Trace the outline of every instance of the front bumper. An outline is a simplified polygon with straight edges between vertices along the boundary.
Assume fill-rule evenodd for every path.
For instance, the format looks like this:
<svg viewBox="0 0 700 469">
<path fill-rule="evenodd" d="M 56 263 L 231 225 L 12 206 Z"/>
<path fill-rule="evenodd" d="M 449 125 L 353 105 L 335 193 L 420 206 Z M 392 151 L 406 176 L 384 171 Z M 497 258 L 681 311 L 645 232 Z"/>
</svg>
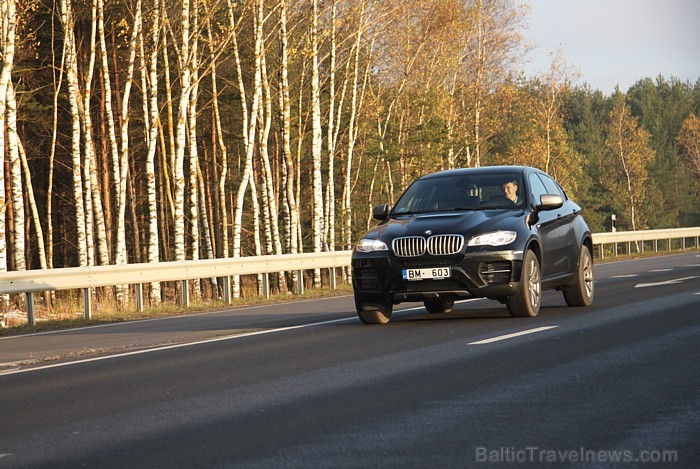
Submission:
<svg viewBox="0 0 700 469">
<path fill-rule="evenodd" d="M 376 255 L 354 253 L 352 261 L 353 277 L 353 285 L 356 295 L 360 296 L 364 302 L 388 302 L 421 301 L 432 298 L 457 299 L 480 297 L 499 298 L 514 295 L 518 290 L 522 261 L 522 251 L 496 251 L 492 252 L 462 253 L 451 256 L 437 257 L 428 255 L 415 258 L 399 258 L 387 253 Z M 451 277 L 446 279 L 432 280 L 407 281 L 403 279 L 402 270 L 408 268 L 426 268 L 451 266 Z"/>
</svg>

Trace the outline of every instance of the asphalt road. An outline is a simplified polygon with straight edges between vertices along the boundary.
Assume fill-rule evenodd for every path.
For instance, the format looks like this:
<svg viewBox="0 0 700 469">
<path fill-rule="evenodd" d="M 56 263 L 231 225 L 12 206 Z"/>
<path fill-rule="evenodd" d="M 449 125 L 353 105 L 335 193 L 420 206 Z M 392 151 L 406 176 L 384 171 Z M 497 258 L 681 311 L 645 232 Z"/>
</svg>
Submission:
<svg viewBox="0 0 700 469">
<path fill-rule="evenodd" d="M 602 467 L 700 467 L 700 254 L 688 254 L 596 265 L 596 300 L 591 308 L 567 308 L 560 292 L 546 292 L 539 317 L 510 319 L 504 306 L 488 300 L 462 301 L 449 315 L 429 315 L 417 304 L 399 305 L 389 326 L 363 326 L 355 316 L 351 296 L 4 339 L 0 340 L 0 467 L 469 467 L 505 463 L 531 463 L 535 465 Z"/>
</svg>

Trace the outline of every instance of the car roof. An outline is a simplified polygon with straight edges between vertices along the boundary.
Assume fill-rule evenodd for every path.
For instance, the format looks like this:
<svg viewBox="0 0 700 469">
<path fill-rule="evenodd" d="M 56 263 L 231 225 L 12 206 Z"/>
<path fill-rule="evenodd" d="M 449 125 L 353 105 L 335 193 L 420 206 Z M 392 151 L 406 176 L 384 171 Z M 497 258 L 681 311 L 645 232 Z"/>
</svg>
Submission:
<svg viewBox="0 0 700 469">
<path fill-rule="evenodd" d="M 437 172 L 423 176 L 419 179 L 429 179 L 435 177 L 440 177 L 454 175 L 479 174 L 503 174 L 524 173 L 533 171 L 536 172 L 543 172 L 540 170 L 532 167 L 524 166 L 480 166 L 482 167 L 466 168 L 461 168 Z"/>
</svg>

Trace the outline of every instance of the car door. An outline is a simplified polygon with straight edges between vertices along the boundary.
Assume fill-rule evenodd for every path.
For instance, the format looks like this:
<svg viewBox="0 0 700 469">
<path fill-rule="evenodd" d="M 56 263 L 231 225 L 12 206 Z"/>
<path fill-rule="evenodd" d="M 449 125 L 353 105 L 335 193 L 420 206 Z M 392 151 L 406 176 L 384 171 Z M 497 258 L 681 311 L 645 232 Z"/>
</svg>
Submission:
<svg viewBox="0 0 700 469">
<path fill-rule="evenodd" d="M 566 223 L 562 218 L 562 214 L 561 209 L 543 211 L 539 212 L 536 227 L 539 233 L 541 241 L 542 263 L 541 268 L 543 278 L 550 278 L 568 272 L 569 266 L 566 253 L 567 249 L 568 241 L 564 239 L 566 235 Z M 554 192 L 551 187 L 546 187 L 543 179 L 536 173 L 531 173 L 529 177 L 530 187 L 534 200 L 534 204 L 539 204 L 541 195 L 548 194 L 561 195 L 558 190 Z"/>
<path fill-rule="evenodd" d="M 548 259 L 543 260 L 547 268 L 543 268 L 543 276 L 555 276 L 570 273 L 577 260 L 576 253 L 576 246 L 572 224 L 577 213 L 572 210 L 566 196 L 561 188 L 552 178 L 545 174 L 536 174 L 544 185 L 547 193 L 561 196 L 564 201 L 562 207 L 548 212 L 546 236 Z"/>
</svg>

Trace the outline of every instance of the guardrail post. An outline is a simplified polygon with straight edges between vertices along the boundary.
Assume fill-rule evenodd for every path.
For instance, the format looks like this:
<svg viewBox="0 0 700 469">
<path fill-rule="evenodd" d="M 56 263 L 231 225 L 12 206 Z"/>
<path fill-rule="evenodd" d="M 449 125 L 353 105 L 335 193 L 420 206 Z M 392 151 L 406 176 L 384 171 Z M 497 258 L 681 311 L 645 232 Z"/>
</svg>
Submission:
<svg viewBox="0 0 700 469">
<path fill-rule="evenodd" d="M 223 300 L 225 304 L 230 305 L 232 301 L 231 296 L 231 277 L 227 276 L 223 278 L 223 289 L 222 287 Z"/>
<path fill-rule="evenodd" d="M 82 288 L 83 293 L 84 313 L 84 319 L 92 319 L 92 294 L 90 288 Z"/>
<path fill-rule="evenodd" d="M 25 295 L 26 295 L 26 301 L 27 315 L 28 323 L 31 325 L 36 325 L 35 310 L 34 304 L 33 293 L 28 291 Z"/>
<path fill-rule="evenodd" d="M 140 313 L 144 311 L 144 295 L 143 284 L 140 283 L 135 285 L 135 296 L 136 310 Z"/>
<path fill-rule="evenodd" d="M 266 299 L 270 299 L 270 288 L 269 273 L 264 273 L 262 277 L 262 284 L 263 294 Z"/>
<path fill-rule="evenodd" d="M 337 289 L 336 288 L 336 271 L 335 267 L 331 267 L 330 270 L 329 275 L 330 273 L 329 278 L 330 288 L 333 290 Z"/>
<path fill-rule="evenodd" d="M 188 281 L 186 280 L 182 280 L 181 282 L 182 298 L 182 306 L 185 307 L 189 307 L 190 305 L 189 292 Z"/>
<path fill-rule="evenodd" d="M 298 293 L 299 295 L 303 295 L 305 286 L 304 285 L 304 279 L 303 270 L 299 270 L 298 273 Z"/>
</svg>

